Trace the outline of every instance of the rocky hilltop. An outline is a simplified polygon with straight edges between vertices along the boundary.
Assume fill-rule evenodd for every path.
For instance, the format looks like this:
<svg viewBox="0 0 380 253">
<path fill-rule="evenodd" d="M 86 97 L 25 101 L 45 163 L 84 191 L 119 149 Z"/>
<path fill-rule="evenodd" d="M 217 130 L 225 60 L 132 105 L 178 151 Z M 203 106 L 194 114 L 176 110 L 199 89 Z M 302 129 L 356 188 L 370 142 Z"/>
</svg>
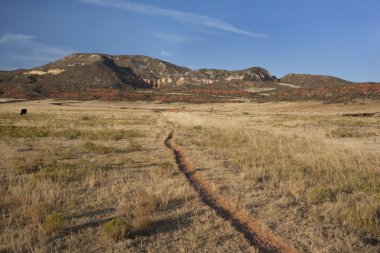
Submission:
<svg viewBox="0 0 380 253">
<path fill-rule="evenodd" d="M 145 56 L 133 56 L 123 55 L 119 56 L 99 55 L 113 61 L 116 66 L 129 69 L 133 73 L 142 79 L 147 86 L 151 86 L 153 88 L 161 88 L 177 86 L 186 84 L 193 85 L 198 85 L 218 83 L 227 83 L 235 81 L 275 81 L 276 79 L 266 70 L 257 67 L 239 71 L 233 71 L 209 69 L 194 70 L 184 67 L 175 65 L 171 63 Z M 86 61 L 86 58 L 90 57 L 94 57 L 94 55 L 82 54 L 73 54 L 63 59 L 63 62 L 69 62 L 80 59 Z"/>
<path fill-rule="evenodd" d="M 33 69 L 25 70 L 20 70 L 0 73 L 0 89 L 3 93 L 7 91 L 15 94 L 25 92 L 31 97 L 47 96 L 53 93 L 74 91 L 77 92 L 86 92 L 92 89 L 105 88 L 125 89 L 148 88 L 156 89 L 177 87 L 183 85 L 194 85 L 221 84 L 235 83 L 248 85 L 252 82 L 257 81 L 277 81 L 277 79 L 264 69 L 256 67 L 238 71 L 233 71 L 209 69 L 193 70 L 156 59 L 144 56 L 133 56 L 123 55 L 115 56 L 103 54 L 92 54 L 74 53 L 62 59 Z"/>
</svg>

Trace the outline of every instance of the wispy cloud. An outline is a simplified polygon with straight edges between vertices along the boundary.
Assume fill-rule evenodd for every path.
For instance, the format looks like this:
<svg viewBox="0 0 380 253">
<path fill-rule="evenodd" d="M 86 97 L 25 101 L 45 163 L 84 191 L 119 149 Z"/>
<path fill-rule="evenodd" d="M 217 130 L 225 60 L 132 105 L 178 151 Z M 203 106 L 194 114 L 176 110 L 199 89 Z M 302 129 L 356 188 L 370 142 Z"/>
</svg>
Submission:
<svg viewBox="0 0 380 253">
<path fill-rule="evenodd" d="M 94 4 L 98 5 L 112 7 L 128 11 L 136 12 L 145 14 L 150 15 L 154 15 L 166 17 L 176 20 L 181 22 L 194 24 L 200 26 L 211 28 L 228 32 L 247 36 L 260 38 L 266 35 L 259 33 L 254 33 L 250 31 L 239 28 L 225 21 L 214 18 L 207 16 L 194 13 L 175 10 L 171 9 L 163 8 L 152 5 L 142 4 L 128 1 L 118 0 L 79 0 L 84 3 Z"/>
<path fill-rule="evenodd" d="M 8 70 L 20 68 L 30 68 L 45 64 L 51 61 L 56 60 L 73 52 L 72 49 L 54 46 L 50 46 L 36 41 L 35 37 L 30 35 L 20 34 L 5 34 L 0 37 L 0 69 L 4 70 Z"/>
<path fill-rule="evenodd" d="M 174 56 L 178 55 L 165 50 L 161 50 L 160 53 L 161 56 L 165 57 Z"/>
<path fill-rule="evenodd" d="M 21 42 L 31 41 L 34 37 L 29 35 L 17 34 L 4 34 L 0 39 L 0 44 L 4 44 L 16 42 L 16 43 Z"/>
</svg>

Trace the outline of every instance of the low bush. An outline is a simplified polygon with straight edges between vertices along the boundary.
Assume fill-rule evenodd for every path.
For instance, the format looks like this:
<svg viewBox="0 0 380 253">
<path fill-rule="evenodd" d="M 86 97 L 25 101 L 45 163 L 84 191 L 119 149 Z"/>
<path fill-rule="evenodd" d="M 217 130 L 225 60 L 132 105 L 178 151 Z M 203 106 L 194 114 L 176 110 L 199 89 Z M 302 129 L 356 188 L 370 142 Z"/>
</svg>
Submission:
<svg viewBox="0 0 380 253">
<path fill-rule="evenodd" d="M 115 218 L 105 223 L 102 227 L 102 231 L 104 235 L 108 238 L 109 238 L 116 242 L 122 239 L 126 236 L 127 232 L 127 225 L 126 221 L 122 218 Z"/>
<path fill-rule="evenodd" d="M 82 120 L 87 121 L 91 119 L 90 116 L 86 115 L 83 115 L 81 118 Z"/>
<path fill-rule="evenodd" d="M 165 161 L 167 162 L 160 163 L 158 166 L 159 169 L 158 172 L 159 175 L 168 175 L 172 173 L 174 168 L 174 166 L 171 162 Z"/>
<path fill-rule="evenodd" d="M 332 189 L 323 187 L 318 187 L 308 190 L 307 195 L 307 199 L 310 204 L 315 204 L 317 205 L 322 204 L 325 202 L 331 201 L 335 201 L 336 199 L 336 195 L 334 191 Z"/>
<path fill-rule="evenodd" d="M 42 226 L 43 230 L 47 233 L 51 233 L 56 232 L 62 229 L 64 225 L 65 219 L 65 217 L 61 214 L 57 212 L 54 212 L 46 216 L 42 224 Z"/>
<path fill-rule="evenodd" d="M 158 196 L 144 191 L 137 195 L 135 202 L 135 205 L 133 206 L 131 214 L 132 214 L 132 225 L 134 229 L 143 229 L 147 227 L 151 223 L 154 211 L 159 207 L 161 202 Z"/>
</svg>

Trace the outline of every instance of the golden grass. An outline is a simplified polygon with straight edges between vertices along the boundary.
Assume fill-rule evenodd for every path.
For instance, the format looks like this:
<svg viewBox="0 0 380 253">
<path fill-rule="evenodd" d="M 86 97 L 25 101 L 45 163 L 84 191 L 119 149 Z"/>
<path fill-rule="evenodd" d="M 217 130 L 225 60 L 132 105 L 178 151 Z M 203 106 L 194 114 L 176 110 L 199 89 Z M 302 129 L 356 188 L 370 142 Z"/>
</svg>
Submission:
<svg viewBox="0 0 380 253">
<path fill-rule="evenodd" d="M 47 113 L 30 114 L 25 117 L 19 117 L 6 111 L 1 113 L 2 120 L 0 128 L 0 139 L 3 150 L 8 144 L 10 157 L 6 159 L 4 164 L 9 166 L 1 168 L 2 182 L 0 189 L 3 196 L 0 203 L 2 217 L 1 222 L 5 227 L 0 232 L 0 242 L 11 240 L 6 249 L 16 251 L 35 250 L 46 247 L 46 238 L 68 226 L 69 219 L 65 219 L 63 215 L 67 215 L 67 208 L 73 208 L 79 211 L 86 207 L 82 205 L 75 207 L 78 202 L 69 192 L 83 186 L 96 192 L 108 177 L 106 171 L 126 165 L 130 166 L 136 163 L 134 159 L 124 155 L 143 150 L 142 146 L 136 138 L 140 139 L 144 137 L 141 130 L 130 129 L 133 123 L 138 123 L 138 119 L 123 120 L 119 118 L 115 120 L 106 119 L 90 113 L 83 116 L 74 114 L 71 118 L 63 114 L 57 114 L 53 117 Z M 113 158 L 92 157 L 93 155 L 117 155 Z M 99 128 L 99 123 L 105 124 L 107 122 L 111 123 Z M 127 145 L 119 144 L 127 139 Z M 81 127 L 70 128 L 71 124 Z M 28 148 L 23 148 L 25 143 Z"/>
<path fill-rule="evenodd" d="M 365 229 L 376 230 L 380 223 L 380 218 L 378 214 L 380 210 L 380 203 L 372 202 L 380 196 L 380 173 L 378 169 L 379 157 L 340 147 L 327 145 L 322 142 L 273 135 L 269 132 L 253 130 L 237 129 L 221 129 L 213 127 L 195 127 L 186 129 L 186 133 L 192 140 L 205 147 L 209 147 L 222 153 L 229 157 L 244 170 L 248 170 L 253 184 L 264 183 L 270 187 L 279 187 L 282 191 L 291 193 L 300 201 L 305 201 L 314 205 L 320 205 L 326 202 L 334 202 L 336 207 L 335 213 L 336 219 L 348 224 Z M 366 212 L 359 211 L 365 205 Z M 366 196 L 358 199 L 357 196 Z"/>
<path fill-rule="evenodd" d="M 263 104 L 215 105 L 211 114 L 205 105 L 183 111 L 162 113 L 176 131 L 177 141 L 183 148 L 196 169 L 196 173 L 200 173 L 214 185 L 215 190 L 236 203 L 236 208 L 249 214 L 254 219 L 258 219 L 277 235 L 286 239 L 302 252 L 378 252 L 380 232 L 378 228 L 380 215 L 379 199 L 380 161 L 379 117 L 366 118 L 342 117 L 345 112 L 379 111 L 380 106 L 379 102 L 347 105 L 325 105 L 312 102 L 304 103 L 273 103 Z M 353 132 L 360 133 L 360 137 L 345 138 L 326 135 L 337 129 L 348 129 Z"/>
<path fill-rule="evenodd" d="M 75 128 L 69 129 L 64 129 L 57 131 L 55 128 L 47 126 L 43 127 L 25 126 L 20 126 L 9 125 L 5 126 L 0 126 L 0 137 L 21 138 L 30 138 L 53 137 L 62 137 L 68 139 L 74 139 L 81 138 L 93 140 L 121 140 L 127 138 L 140 137 L 144 137 L 144 135 L 138 131 L 128 130 L 121 130 L 103 131 L 105 130 L 94 131 L 86 130 L 88 131 L 79 130 Z"/>
<path fill-rule="evenodd" d="M 260 221 L 266 229 L 283 238 L 302 252 L 378 252 L 379 246 L 379 170 L 379 118 L 354 118 L 342 117 L 343 112 L 380 111 L 380 105 L 375 103 L 347 105 L 327 105 L 312 103 L 293 103 L 196 105 L 113 102 L 66 102 L 61 106 L 52 105 L 48 100 L 0 105 L 0 209 L 0 251 L 12 252 L 91 251 L 153 252 L 256 252 L 241 234 L 215 212 L 203 204 L 184 176 L 179 172 L 171 152 L 163 145 L 170 129 L 176 128 L 177 142 L 186 153 L 196 172 L 210 183 L 210 188 L 231 202 L 234 208 Z M 359 137 L 325 136 L 333 131 L 342 129 L 365 134 Z M 23 118 L 19 114 L 20 106 L 28 109 L 29 114 Z"/>
<path fill-rule="evenodd" d="M 327 137 L 349 138 L 356 138 L 373 137 L 377 136 L 377 134 L 373 132 L 360 132 L 356 129 L 344 127 L 340 127 L 333 130 L 329 133 L 328 132 Z"/>
<path fill-rule="evenodd" d="M 91 101 L 82 106 L 75 103 L 73 107 L 60 107 L 49 105 L 49 101 L 32 101 L 22 105 L 31 113 L 20 118 L 18 104 L 4 104 L 0 111 L 0 155 L 2 159 L 0 166 L 0 251 L 11 252 L 36 252 L 69 251 L 73 249 L 84 252 L 113 250 L 127 252 L 151 251 L 182 252 L 206 250 L 226 251 L 232 247 L 238 251 L 251 252 L 255 251 L 230 225 L 202 204 L 183 176 L 177 173 L 171 153 L 163 144 L 164 130 L 155 124 L 158 118 L 153 109 L 134 109 L 136 105 L 127 103 L 126 109 L 121 109 L 119 104 L 114 105 L 103 102 L 93 105 Z"/>
</svg>

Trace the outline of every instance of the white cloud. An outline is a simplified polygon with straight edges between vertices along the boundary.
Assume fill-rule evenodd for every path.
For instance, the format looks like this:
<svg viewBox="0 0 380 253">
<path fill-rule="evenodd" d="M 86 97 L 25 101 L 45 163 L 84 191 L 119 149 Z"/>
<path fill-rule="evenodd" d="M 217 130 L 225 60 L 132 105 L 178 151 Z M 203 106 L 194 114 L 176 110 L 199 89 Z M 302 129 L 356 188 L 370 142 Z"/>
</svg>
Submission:
<svg viewBox="0 0 380 253">
<path fill-rule="evenodd" d="M 201 26 L 215 29 L 233 33 L 247 36 L 260 38 L 265 36 L 264 34 L 256 33 L 251 32 L 237 27 L 227 22 L 207 16 L 189 12 L 180 11 L 158 7 L 156 6 L 131 2 L 130 1 L 116 0 L 80 0 L 81 2 L 86 3 L 117 8 L 129 11 L 141 13 L 150 15 L 154 15 L 166 17 L 182 22 L 189 23 Z"/>
<path fill-rule="evenodd" d="M 4 34 L 0 39 L 0 44 L 14 43 L 15 41 L 16 43 L 23 42 L 27 42 L 31 41 L 34 37 L 29 35 L 17 34 Z"/>
<path fill-rule="evenodd" d="M 34 36 L 21 34 L 5 34 L 0 37 L 0 69 L 9 70 L 19 68 L 30 68 L 42 65 L 52 61 L 56 60 L 65 56 L 73 52 L 72 49 L 54 46 L 47 45 L 36 41 Z"/>
<path fill-rule="evenodd" d="M 160 53 L 160 55 L 165 57 L 170 56 L 174 56 L 177 55 L 170 52 L 165 50 L 161 50 Z"/>
</svg>

